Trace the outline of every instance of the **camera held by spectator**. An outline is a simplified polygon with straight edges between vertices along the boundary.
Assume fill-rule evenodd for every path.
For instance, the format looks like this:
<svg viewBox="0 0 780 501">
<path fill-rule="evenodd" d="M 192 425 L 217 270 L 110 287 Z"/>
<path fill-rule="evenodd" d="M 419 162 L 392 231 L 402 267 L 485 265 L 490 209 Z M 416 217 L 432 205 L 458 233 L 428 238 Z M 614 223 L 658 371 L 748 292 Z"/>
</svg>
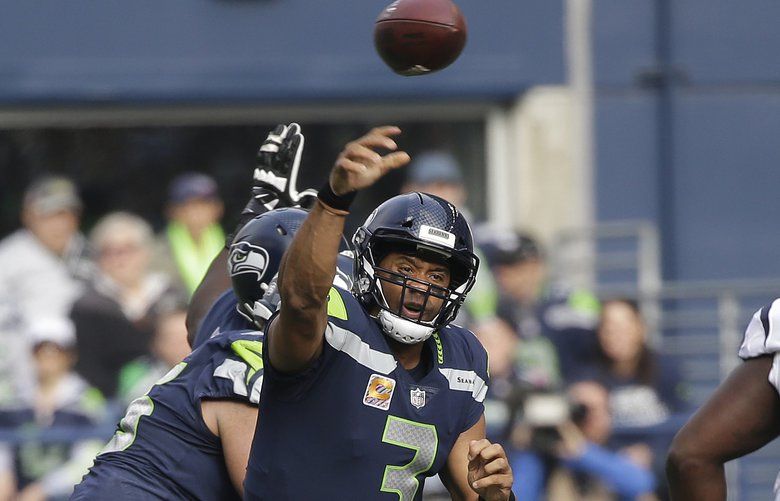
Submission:
<svg viewBox="0 0 780 501">
<path fill-rule="evenodd" d="M 518 500 L 555 499 L 585 499 L 589 500 L 630 499 L 653 499 L 655 480 L 649 468 L 635 462 L 629 455 L 611 450 L 606 446 L 612 428 L 607 389 L 594 381 L 582 381 L 568 387 L 565 395 L 558 393 L 528 393 L 524 396 L 512 434 L 512 452 L 509 457 L 516 478 L 514 490 Z"/>
</svg>

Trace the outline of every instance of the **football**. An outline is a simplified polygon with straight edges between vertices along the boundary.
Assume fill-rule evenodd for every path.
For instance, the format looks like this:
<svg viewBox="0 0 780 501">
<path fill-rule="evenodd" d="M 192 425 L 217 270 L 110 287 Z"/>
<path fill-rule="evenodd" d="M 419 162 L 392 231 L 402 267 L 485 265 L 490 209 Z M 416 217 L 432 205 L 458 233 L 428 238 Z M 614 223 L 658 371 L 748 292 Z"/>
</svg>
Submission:
<svg viewBox="0 0 780 501">
<path fill-rule="evenodd" d="M 406 76 L 423 75 L 445 68 L 456 60 L 465 45 L 467 32 L 465 19 L 459 8 L 450 0 L 396 0 L 383 10 L 376 21 L 374 32 L 375 47 L 382 60 L 396 73 Z"/>
</svg>

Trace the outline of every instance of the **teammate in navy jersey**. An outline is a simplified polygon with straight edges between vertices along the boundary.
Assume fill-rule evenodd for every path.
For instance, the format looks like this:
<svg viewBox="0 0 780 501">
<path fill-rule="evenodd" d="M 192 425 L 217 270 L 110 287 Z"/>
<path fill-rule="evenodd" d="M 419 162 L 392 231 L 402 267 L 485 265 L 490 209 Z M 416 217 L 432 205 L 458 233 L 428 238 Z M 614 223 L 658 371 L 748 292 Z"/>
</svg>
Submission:
<svg viewBox="0 0 780 501">
<path fill-rule="evenodd" d="M 672 500 L 726 500 L 725 463 L 759 449 L 780 435 L 780 328 L 780 298 L 754 313 L 746 331 L 738 354 L 745 362 L 738 366 L 678 433 L 672 444 L 667 461 L 667 472 Z M 780 500 L 779 483 L 775 481 L 775 499 Z"/>
<path fill-rule="evenodd" d="M 263 377 L 261 333 L 249 331 L 227 333 L 208 341 L 157 382 L 147 394 L 131 403 L 114 436 L 97 457 L 93 466 L 75 490 L 71 500 L 111 499 L 117 501 L 148 499 L 239 500 L 249 449 L 246 430 L 253 430 L 257 416 L 257 404 Z"/>
<path fill-rule="evenodd" d="M 266 289 L 278 270 L 282 256 L 307 214 L 298 206 L 309 204 L 313 190 L 298 193 L 295 187 L 304 138 L 298 125 L 293 123 L 287 126 L 279 125 L 270 133 L 260 148 L 250 200 L 244 210 L 235 236 L 230 235 L 225 249 L 215 258 L 203 282 L 195 292 L 188 311 L 188 339 L 193 350 L 218 333 L 238 329 L 262 328 L 274 308 L 262 301 Z M 334 284 L 348 290 L 351 286 L 352 259 L 347 244 L 340 254 Z M 264 219 L 264 214 L 273 215 Z"/>
<path fill-rule="evenodd" d="M 274 300 L 270 298 L 262 299 L 269 285 L 277 272 L 283 255 L 308 212 L 295 208 L 283 208 L 270 211 L 255 218 L 246 224 L 236 235 L 230 248 L 227 261 L 228 274 L 233 286 L 219 296 L 201 323 L 191 346 L 196 349 L 210 338 L 230 330 L 263 328 L 266 321 L 275 310 Z M 333 284 L 347 291 L 351 288 L 352 255 L 350 251 L 343 251 L 339 254 L 337 271 Z"/>
<path fill-rule="evenodd" d="M 214 258 L 203 280 L 191 298 L 186 321 L 190 346 L 195 348 L 211 335 L 218 325 L 223 333 L 230 327 L 249 328 L 253 323 L 250 310 L 242 313 L 234 308 L 239 303 L 231 289 L 231 277 L 227 272 L 230 249 L 240 231 L 251 219 L 274 209 L 296 207 L 307 207 L 312 203 L 316 194 L 314 190 L 297 191 L 296 185 L 301 156 L 304 146 L 304 138 L 297 123 L 279 125 L 268 134 L 258 151 L 249 201 L 243 210 L 236 229 L 227 239 L 225 248 Z M 276 272 L 277 261 L 258 283 L 250 285 L 266 286 Z M 213 306 L 215 311 L 211 318 L 211 330 L 205 331 L 200 327 Z M 243 301 L 250 297 L 262 297 L 263 289 L 243 288 L 247 296 Z M 252 242 L 259 245 L 266 235 L 260 234 Z"/>
<path fill-rule="evenodd" d="M 192 343 L 193 350 L 210 338 L 222 332 L 239 329 L 261 329 L 272 312 L 261 300 L 271 281 L 276 274 L 283 255 L 306 216 L 306 211 L 294 208 L 285 208 L 269 211 L 256 217 L 244 225 L 238 232 L 232 242 L 228 255 L 226 269 L 213 271 L 230 277 L 233 286 L 220 295 L 203 320 Z"/>
<path fill-rule="evenodd" d="M 349 205 L 356 191 L 370 186 L 388 172 L 409 162 L 408 154 L 398 151 L 393 137 L 401 132 L 396 127 L 380 127 L 346 146 L 333 167 L 329 179 L 282 261 L 278 278 L 281 308 L 268 327 L 263 348 L 265 374 L 259 410 L 260 418 L 252 447 L 245 485 L 245 499 L 296 500 L 337 499 L 420 500 L 424 479 L 438 473 L 455 499 L 501 501 L 511 499 L 512 473 L 501 445 L 486 441 L 482 402 L 488 385 L 487 354 L 471 332 L 450 324 L 473 284 L 479 261 L 473 253 L 470 226 L 454 206 L 439 198 L 419 193 L 397 196 L 380 205 L 355 234 L 355 296 L 332 286 L 340 241 Z M 381 148 L 392 151 L 383 156 L 374 151 Z"/>
<path fill-rule="evenodd" d="M 110 496 L 117 499 L 237 499 L 242 486 L 250 443 L 257 419 L 257 405 L 262 379 L 262 366 L 260 332 L 273 307 L 264 307 L 261 299 L 277 269 L 284 253 L 307 213 L 301 209 L 286 208 L 267 211 L 257 209 L 251 215 L 260 214 L 244 224 L 233 240 L 229 257 L 230 271 L 237 293 L 223 293 L 203 323 L 201 346 L 153 387 L 148 394 L 132 402 L 115 436 L 97 459 L 93 468 L 76 490 L 74 499 L 102 499 Z M 279 139 L 281 151 L 303 147 L 297 126 L 281 126 L 270 134 L 264 145 Z M 276 162 L 277 172 L 291 172 L 289 168 Z M 274 158 L 266 159 L 265 165 L 274 165 Z M 222 332 L 221 336 L 209 336 L 215 332 Z M 295 132 L 285 138 L 288 130 Z M 223 267 L 221 274 L 227 276 Z"/>
</svg>

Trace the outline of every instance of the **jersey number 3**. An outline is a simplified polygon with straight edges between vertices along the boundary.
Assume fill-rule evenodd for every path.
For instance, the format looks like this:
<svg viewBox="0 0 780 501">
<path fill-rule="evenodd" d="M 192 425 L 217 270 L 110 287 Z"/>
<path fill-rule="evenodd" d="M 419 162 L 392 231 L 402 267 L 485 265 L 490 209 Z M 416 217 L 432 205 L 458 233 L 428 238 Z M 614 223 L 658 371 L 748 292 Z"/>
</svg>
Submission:
<svg viewBox="0 0 780 501">
<path fill-rule="evenodd" d="M 396 493 L 399 497 L 399 501 L 413 501 L 419 487 L 418 475 L 425 472 L 431 468 L 436 456 L 438 444 L 438 438 L 435 425 L 419 423 L 390 415 L 387 419 L 382 439 L 383 442 L 415 450 L 415 454 L 410 462 L 402 466 L 389 465 L 385 467 L 381 491 Z"/>
</svg>

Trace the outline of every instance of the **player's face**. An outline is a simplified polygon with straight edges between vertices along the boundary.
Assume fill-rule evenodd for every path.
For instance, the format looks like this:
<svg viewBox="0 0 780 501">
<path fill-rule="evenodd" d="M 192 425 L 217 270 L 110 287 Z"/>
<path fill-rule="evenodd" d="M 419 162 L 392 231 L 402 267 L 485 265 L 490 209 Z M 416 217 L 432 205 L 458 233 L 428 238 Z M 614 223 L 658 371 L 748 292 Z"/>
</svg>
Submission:
<svg viewBox="0 0 780 501">
<path fill-rule="evenodd" d="M 378 276 L 387 279 L 381 281 L 383 293 L 391 310 L 408 319 L 430 321 L 434 319 L 442 307 L 444 300 L 438 296 L 446 296 L 446 289 L 450 283 L 450 270 L 445 263 L 423 259 L 415 255 L 397 252 L 391 252 L 379 262 L 379 267 L 404 276 L 407 280 L 402 280 L 395 276 L 377 269 Z M 405 282 L 405 288 L 400 282 Z"/>
</svg>

